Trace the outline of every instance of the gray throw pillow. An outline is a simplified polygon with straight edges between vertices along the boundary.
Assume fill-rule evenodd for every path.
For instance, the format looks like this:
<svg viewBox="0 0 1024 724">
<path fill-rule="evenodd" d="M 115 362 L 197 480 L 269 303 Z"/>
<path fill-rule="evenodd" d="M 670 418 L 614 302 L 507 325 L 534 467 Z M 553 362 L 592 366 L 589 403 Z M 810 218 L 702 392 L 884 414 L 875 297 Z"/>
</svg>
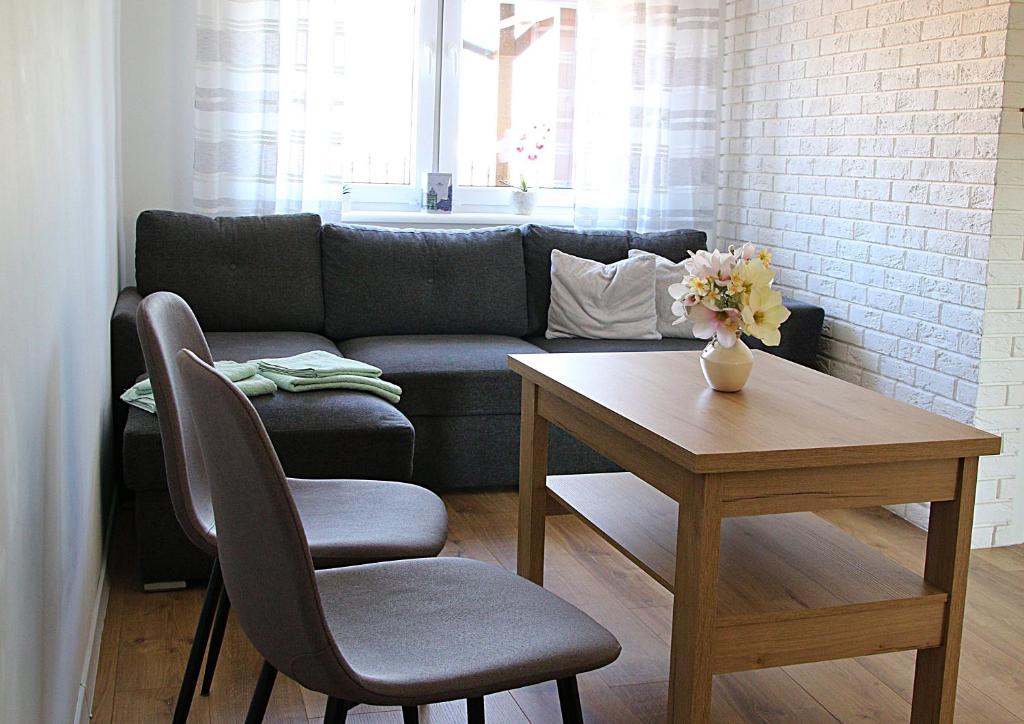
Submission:
<svg viewBox="0 0 1024 724">
<path fill-rule="evenodd" d="M 546 335 L 548 339 L 571 337 L 594 339 L 659 339 L 654 293 L 656 264 L 654 255 L 643 255 L 607 264 L 570 255 L 556 249 L 551 252 L 551 297 Z"/>
<path fill-rule="evenodd" d="M 688 322 L 674 323 L 677 317 L 672 311 L 672 306 L 675 300 L 669 293 L 668 287 L 683 280 L 687 273 L 683 267 L 683 262 L 673 262 L 657 254 L 637 249 L 631 249 L 628 254 L 629 258 L 647 255 L 654 258 L 656 265 L 655 300 L 657 315 L 657 329 L 663 338 L 683 338 L 694 339 L 692 323 Z"/>
</svg>

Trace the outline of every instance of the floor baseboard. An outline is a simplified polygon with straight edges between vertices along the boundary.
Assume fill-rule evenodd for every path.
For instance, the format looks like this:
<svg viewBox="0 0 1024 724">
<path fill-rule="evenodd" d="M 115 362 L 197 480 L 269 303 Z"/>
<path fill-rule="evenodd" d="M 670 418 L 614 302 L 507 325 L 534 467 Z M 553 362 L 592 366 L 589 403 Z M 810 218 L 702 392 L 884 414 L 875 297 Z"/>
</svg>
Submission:
<svg viewBox="0 0 1024 724">
<path fill-rule="evenodd" d="M 83 663 L 74 717 L 75 724 L 85 724 L 91 720 L 102 638 L 111 586 L 108 571 L 108 562 L 118 500 L 116 491 L 107 514 L 107 524 L 102 553 L 102 562 L 92 614 L 89 640 L 86 647 L 86 653 Z"/>
</svg>

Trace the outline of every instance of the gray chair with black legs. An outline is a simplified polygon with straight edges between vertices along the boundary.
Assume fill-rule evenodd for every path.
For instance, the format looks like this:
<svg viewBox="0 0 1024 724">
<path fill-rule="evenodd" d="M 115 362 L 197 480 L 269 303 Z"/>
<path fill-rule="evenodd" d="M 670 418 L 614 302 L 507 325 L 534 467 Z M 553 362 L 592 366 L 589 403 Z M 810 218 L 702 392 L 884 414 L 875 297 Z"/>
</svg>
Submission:
<svg viewBox="0 0 1024 724">
<path fill-rule="evenodd" d="M 218 532 L 218 549 L 225 583 L 240 625 L 265 660 L 261 686 L 281 671 L 305 687 L 329 695 L 325 724 L 345 721 L 347 711 L 358 703 L 402 706 L 406 723 L 417 721 L 416 705 L 467 698 L 470 724 L 484 722 L 484 695 L 556 679 L 564 721 L 582 722 L 575 676 L 615 661 L 621 648 L 612 634 L 575 607 L 542 588 L 499 567 L 463 558 L 425 558 L 315 571 L 303 522 L 267 432 L 250 402 L 228 380 L 195 355 L 183 350 L 177 357 L 182 384 L 174 390 L 179 408 L 191 413 L 185 432 L 196 437 L 206 462 Z"/>
<path fill-rule="evenodd" d="M 139 306 L 137 321 L 141 346 L 154 391 L 162 439 L 169 492 L 177 519 L 191 542 L 214 559 L 212 571 L 175 708 L 173 722 L 186 722 L 205 653 L 206 665 L 201 693 L 208 693 L 216 665 L 231 602 L 222 580 L 207 467 L 189 418 L 183 416 L 174 391 L 181 383 L 174 356 L 184 348 L 211 365 L 211 355 L 199 323 L 184 300 L 176 295 L 162 291 L 146 297 Z M 419 486 L 385 481 L 287 479 L 286 483 L 309 537 L 313 564 L 317 569 L 436 555 L 444 545 L 447 534 L 447 517 L 443 502 L 435 494 Z M 242 498 L 249 494 L 245 485 L 237 491 Z M 270 687 L 265 685 L 263 707 L 270 694 Z"/>
</svg>

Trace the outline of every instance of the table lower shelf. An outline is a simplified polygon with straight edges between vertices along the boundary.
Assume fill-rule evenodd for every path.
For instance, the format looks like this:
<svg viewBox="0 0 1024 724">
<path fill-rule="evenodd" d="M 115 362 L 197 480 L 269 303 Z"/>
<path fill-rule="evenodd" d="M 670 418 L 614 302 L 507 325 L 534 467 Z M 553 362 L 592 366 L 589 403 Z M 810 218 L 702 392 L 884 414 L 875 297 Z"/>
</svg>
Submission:
<svg viewBox="0 0 1024 724">
<path fill-rule="evenodd" d="M 722 520 L 718 612 L 712 658 L 713 671 L 722 673 L 912 649 L 941 646 L 948 594 L 812 513 L 791 513 Z M 629 473 L 549 476 L 548 491 L 671 592 L 675 575 L 675 557 L 678 503 Z"/>
</svg>

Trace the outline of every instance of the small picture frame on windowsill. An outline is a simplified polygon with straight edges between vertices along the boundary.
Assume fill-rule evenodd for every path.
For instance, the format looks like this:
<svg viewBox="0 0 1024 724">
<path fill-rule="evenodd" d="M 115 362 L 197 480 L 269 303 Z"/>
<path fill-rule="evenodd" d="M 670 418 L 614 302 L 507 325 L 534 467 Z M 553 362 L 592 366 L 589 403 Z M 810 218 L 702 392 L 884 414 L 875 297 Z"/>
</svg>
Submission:
<svg viewBox="0 0 1024 724">
<path fill-rule="evenodd" d="M 452 174 L 429 172 L 424 175 L 424 186 L 423 209 L 430 213 L 451 213 L 453 206 Z"/>
</svg>

